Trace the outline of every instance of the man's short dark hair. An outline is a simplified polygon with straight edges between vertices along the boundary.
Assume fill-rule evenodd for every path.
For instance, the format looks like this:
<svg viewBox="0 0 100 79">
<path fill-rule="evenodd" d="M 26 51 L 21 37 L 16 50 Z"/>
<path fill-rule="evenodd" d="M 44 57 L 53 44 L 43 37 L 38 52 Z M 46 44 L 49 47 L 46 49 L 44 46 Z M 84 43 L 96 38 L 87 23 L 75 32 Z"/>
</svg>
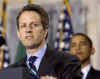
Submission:
<svg viewBox="0 0 100 79">
<path fill-rule="evenodd" d="M 23 9 L 22 9 L 17 17 L 17 26 L 19 29 L 19 19 L 21 15 L 24 11 L 33 11 L 37 12 L 40 16 L 41 18 L 41 22 L 43 26 L 44 30 L 49 23 L 49 17 L 47 12 L 40 6 L 36 4 L 29 4 L 25 6 L 24 5 Z"/>
<path fill-rule="evenodd" d="M 89 44 L 90 44 L 90 48 L 94 47 L 93 46 L 92 40 L 85 34 L 83 33 L 76 33 L 71 36 L 73 37 L 78 36 L 82 36 L 86 38 L 87 39 Z M 70 41 L 71 43 L 72 38 Z"/>
</svg>

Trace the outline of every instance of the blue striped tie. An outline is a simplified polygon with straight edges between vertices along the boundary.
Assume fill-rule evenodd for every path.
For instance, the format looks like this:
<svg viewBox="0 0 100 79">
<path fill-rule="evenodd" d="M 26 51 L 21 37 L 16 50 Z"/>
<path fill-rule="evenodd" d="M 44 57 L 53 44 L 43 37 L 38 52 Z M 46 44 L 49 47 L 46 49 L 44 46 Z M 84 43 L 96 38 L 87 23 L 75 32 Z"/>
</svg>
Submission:
<svg viewBox="0 0 100 79">
<path fill-rule="evenodd" d="M 35 68 L 34 62 L 36 61 L 37 57 L 35 56 L 31 56 L 28 61 L 29 61 L 29 65 L 28 63 L 27 65 L 32 74 L 35 78 L 35 79 L 39 79 L 39 77 L 37 73 L 36 66 Z"/>
<path fill-rule="evenodd" d="M 34 63 L 37 58 L 36 56 L 31 56 L 29 59 L 29 64 L 31 68 L 37 72 L 36 68 L 34 64 Z"/>
</svg>

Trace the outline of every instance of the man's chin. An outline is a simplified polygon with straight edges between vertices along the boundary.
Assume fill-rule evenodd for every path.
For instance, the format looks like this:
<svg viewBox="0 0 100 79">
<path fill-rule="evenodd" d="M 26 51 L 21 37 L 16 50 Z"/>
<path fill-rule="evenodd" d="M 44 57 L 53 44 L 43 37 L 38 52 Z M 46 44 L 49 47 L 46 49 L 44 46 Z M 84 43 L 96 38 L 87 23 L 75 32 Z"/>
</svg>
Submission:
<svg viewBox="0 0 100 79">
<path fill-rule="evenodd" d="M 30 49 L 38 48 L 40 45 L 41 44 L 36 44 L 38 45 L 29 45 L 25 46 L 25 48 Z"/>
</svg>

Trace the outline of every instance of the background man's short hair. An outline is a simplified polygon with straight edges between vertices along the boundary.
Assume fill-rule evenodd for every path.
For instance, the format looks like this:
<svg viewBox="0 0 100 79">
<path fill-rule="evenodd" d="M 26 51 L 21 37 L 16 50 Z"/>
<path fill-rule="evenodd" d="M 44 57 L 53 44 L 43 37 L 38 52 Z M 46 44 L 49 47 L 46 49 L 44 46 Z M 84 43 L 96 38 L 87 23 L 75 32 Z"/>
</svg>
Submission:
<svg viewBox="0 0 100 79">
<path fill-rule="evenodd" d="M 90 45 L 90 48 L 94 47 L 93 46 L 92 40 L 89 38 L 90 37 L 83 33 L 76 33 L 72 35 L 72 37 L 77 36 L 81 36 L 85 37 L 88 41 Z"/>
</svg>

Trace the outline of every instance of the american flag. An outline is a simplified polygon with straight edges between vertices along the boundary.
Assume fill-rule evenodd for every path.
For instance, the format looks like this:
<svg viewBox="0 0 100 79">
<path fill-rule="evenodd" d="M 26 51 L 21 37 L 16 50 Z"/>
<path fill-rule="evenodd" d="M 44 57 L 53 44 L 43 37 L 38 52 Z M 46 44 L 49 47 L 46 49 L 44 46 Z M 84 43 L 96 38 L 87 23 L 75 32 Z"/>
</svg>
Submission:
<svg viewBox="0 0 100 79">
<path fill-rule="evenodd" d="M 8 48 L 6 40 L 6 37 L 5 39 L 6 35 L 4 38 L 2 35 L 3 30 L 2 27 L 2 23 L 0 23 L 0 43 L 1 41 L 0 46 L 0 69 L 8 67 L 8 65 L 10 62 L 10 60 Z"/>
<path fill-rule="evenodd" d="M 1 43 L 0 48 L 0 69 L 5 68 L 7 67 L 10 62 L 10 61 L 9 55 L 7 42 L 6 39 L 7 41 L 6 36 L 6 14 L 7 4 L 7 0 L 3 0 L 3 2 L 2 6 L 3 4 L 2 9 L 2 18 L 0 22 L 0 45 Z"/>
<path fill-rule="evenodd" d="M 69 14 L 67 9 L 64 7 L 64 8 L 59 18 L 60 18 L 59 23 L 59 27 L 58 25 L 56 37 L 55 45 L 54 45 L 57 51 L 61 51 L 65 52 L 69 51 L 69 41 L 72 36 L 73 32 L 71 20 L 71 18 Z"/>
</svg>

